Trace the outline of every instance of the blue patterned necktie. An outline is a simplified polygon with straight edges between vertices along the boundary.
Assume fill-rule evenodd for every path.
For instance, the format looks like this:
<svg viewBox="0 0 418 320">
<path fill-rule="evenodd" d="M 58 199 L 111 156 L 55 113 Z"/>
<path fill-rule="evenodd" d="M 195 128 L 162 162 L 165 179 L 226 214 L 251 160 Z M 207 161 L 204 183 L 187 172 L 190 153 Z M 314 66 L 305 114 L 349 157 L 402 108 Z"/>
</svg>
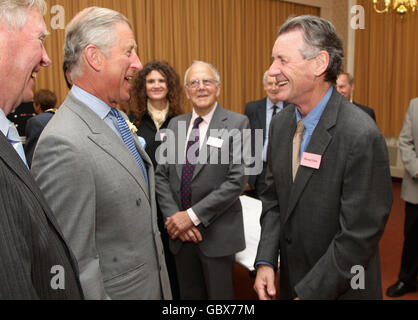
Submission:
<svg viewBox="0 0 418 320">
<path fill-rule="evenodd" d="M 111 108 L 110 114 L 114 116 L 117 120 L 118 125 L 121 136 L 123 141 L 133 155 L 139 166 L 148 185 L 148 179 L 144 164 L 142 159 L 137 149 L 136 148 L 135 143 L 130 130 L 126 121 L 122 116 L 118 110 L 114 108 Z"/>
<path fill-rule="evenodd" d="M 20 137 L 16 128 L 14 124 L 10 123 L 9 128 L 7 135 L 8 140 L 12 145 L 26 166 L 27 167 L 28 167 L 22 143 Z"/>
<path fill-rule="evenodd" d="M 199 156 L 200 141 L 199 134 L 199 126 L 203 119 L 204 118 L 199 117 L 195 119 L 193 127 L 187 144 L 186 153 L 186 162 L 183 167 L 182 171 L 181 190 L 181 202 L 183 210 L 188 210 L 191 206 L 192 192 L 191 188 L 191 184 L 196 162 Z M 196 151 L 190 150 L 193 145 Z"/>
</svg>

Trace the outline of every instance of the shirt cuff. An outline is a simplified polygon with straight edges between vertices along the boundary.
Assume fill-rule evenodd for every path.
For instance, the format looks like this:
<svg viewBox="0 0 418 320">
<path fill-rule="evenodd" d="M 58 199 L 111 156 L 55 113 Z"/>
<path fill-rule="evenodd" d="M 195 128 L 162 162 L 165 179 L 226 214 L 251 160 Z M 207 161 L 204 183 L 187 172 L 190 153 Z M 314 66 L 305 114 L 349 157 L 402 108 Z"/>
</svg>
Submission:
<svg viewBox="0 0 418 320">
<path fill-rule="evenodd" d="M 260 265 L 266 265 L 270 267 L 276 272 L 277 272 L 277 268 L 278 270 L 277 266 L 273 266 L 271 263 L 264 261 L 259 261 L 255 263 L 255 269 L 257 270 Z"/>
<path fill-rule="evenodd" d="M 192 208 L 190 208 L 186 211 L 189 216 L 189 217 L 193 223 L 197 228 L 198 224 L 199 226 L 201 222 L 197 216 L 194 212 Z"/>
</svg>

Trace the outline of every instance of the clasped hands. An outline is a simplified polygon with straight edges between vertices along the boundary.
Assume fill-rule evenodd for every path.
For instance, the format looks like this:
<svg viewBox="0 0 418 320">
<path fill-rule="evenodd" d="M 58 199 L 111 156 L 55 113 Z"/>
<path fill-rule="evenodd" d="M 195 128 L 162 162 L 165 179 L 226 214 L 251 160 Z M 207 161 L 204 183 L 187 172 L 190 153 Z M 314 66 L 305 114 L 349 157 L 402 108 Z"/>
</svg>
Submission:
<svg viewBox="0 0 418 320">
<path fill-rule="evenodd" d="M 181 211 L 176 213 L 167 219 L 165 224 L 167 231 L 169 235 L 172 240 L 179 238 L 183 242 L 192 242 L 197 244 L 202 241 L 202 236 L 200 232 L 194 225 L 187 212 L 185 211 Z"/>
</svg>

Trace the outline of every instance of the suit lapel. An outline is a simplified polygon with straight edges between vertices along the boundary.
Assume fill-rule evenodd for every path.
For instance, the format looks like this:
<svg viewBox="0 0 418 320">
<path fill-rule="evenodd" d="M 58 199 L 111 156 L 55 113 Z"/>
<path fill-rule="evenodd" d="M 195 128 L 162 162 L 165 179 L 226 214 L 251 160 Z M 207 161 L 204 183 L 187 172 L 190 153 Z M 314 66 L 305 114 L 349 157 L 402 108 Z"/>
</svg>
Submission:
<svg viewBox="0 0 418 320">
<path fill-rule="evenodd" d="M 226 128 L 225 122 L 227 119 L 227 115 L 223 108 L 218 104 L 212 118 L 210 123 L 205 138 L 204 136 L 204 141 L 201 148 L 200 154 L 202 157 L 200 162 L 195 167 L 192 180 L 194 179 L 206 164 L 211 163 L 209 162 L 211 155 L 211 153 L 215 152 L 215 149 L 207 144 L 211 131 L 216 129 L 218 132 L 218 136 L 211 135 L 216 138 L 222 138 L 221 130 Z M 228 143 L 228 141 L 224 141 L 224 143 Z M 202 152 L 203 149 L 206 152 Z"/>
<path fill-rule="evenodd" d="M 337 90 L 334 90 L 332 95 L 314 131 L 310 142 L 306 150 L 306 152 L 324 156 L 327 148 L 332 139 L 332 136 L 329 131 L 336 123 L 340 105 L 341 98 L 336 94 Z M 294 209 L 302 193 L 316 169 L 300 166 L 296 175 L 294 183 L 291 186 L 291 190 L 285 218 L 285 222 L 287 221 Z M 292 165 L 291 152 L 290 153 L 290 164 L 285 168 L 290 168 L 289 172 L 291 180 Z M 289 140 L 292 145 L 293 135 Z"/>
<path fill-rule="evenodd" d="M 6 164 L 26 186 L 35 197 L 39 203 L 42 207 L 46 217 L 53 226 L 63 242 L 65 242 L 64 238 L 56 221 L 47 203 L 42 194 L 40 189 L 36 183 L 30 172 L 24 164 L 19 156 L 2 133 L 0 131 L 0 158 L 2 158 Z"/>
<path fill-rule="evenodd" d="M 175 124 L 176 127 L 174 128 L 177 146 L 176 152 L 178 152 L 176 159 L 176 170 L 181 182 L 182 176 L 182 170 L 185 163 L 185 153 L 187 134 L 188 129 L 191 121 L 192 115 L 192 113 L 189 113 L 185 115 L 179 118 L 179 119 Z M 185 128 L 184 128 L 179 124 L 183 122 L 187 123 Z M 182 132 L 183 128 L 185 132 Z M 184 137 L 179 135 L 183 135 L 184 133 Z"/>
<path fill-rule="evenodd" d="M 86 124 L 90 128 L 91 132 L 87 137 L 118 162 L 123 168 L 129 172 L 131 176 L 135 179 L 149 199 L 149 187 L 140 169 L 138 164 L 132 154 L 118 135 L 101 119 L 89 108 L 80 101 L 73 98 L 70 93 L 67 99 L 66 104 L 72 111 L 79 115 L 79 116 Z M 138 145 L 139 144 L 138 139 L 134 139 L 141 156 L 145 154 Z M 148 166 L 150 161 L 147 155 L 143 157 Z"/>
<path fill-rule="evenodd" d="M 257 108 L 256 117 L 260 128 L 263 129 L 263 135 L 264 133 L 263 140 L 263 144 L 266 140 L 266 138 L 268 133 L 266 129 L 266 119 L 267 113 L 266 109 L 267 103 L 267 97 L 259 102 L 259 106 Z"/>
</svg>

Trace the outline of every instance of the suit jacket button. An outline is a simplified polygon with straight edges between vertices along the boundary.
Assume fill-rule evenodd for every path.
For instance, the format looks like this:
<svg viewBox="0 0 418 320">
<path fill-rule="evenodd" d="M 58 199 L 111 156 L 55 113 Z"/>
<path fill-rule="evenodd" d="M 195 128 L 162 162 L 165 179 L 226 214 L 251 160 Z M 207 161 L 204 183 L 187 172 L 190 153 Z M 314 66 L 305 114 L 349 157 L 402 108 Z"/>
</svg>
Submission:
<svg viewBox="0 0 418 320">
<path fill-rule="evenodd" d="M 139 199 L 136 201 L 136 205 L 139 206 L 140 206 L 141 202 L 141 199 Z"/>
<path fill-rule="evenodd" d="M 291 244 L 292 242 L 291 238 L 287 237 L 285 238 L 287 239 L 285 239 L 288 244 Z"/>
</svg>

